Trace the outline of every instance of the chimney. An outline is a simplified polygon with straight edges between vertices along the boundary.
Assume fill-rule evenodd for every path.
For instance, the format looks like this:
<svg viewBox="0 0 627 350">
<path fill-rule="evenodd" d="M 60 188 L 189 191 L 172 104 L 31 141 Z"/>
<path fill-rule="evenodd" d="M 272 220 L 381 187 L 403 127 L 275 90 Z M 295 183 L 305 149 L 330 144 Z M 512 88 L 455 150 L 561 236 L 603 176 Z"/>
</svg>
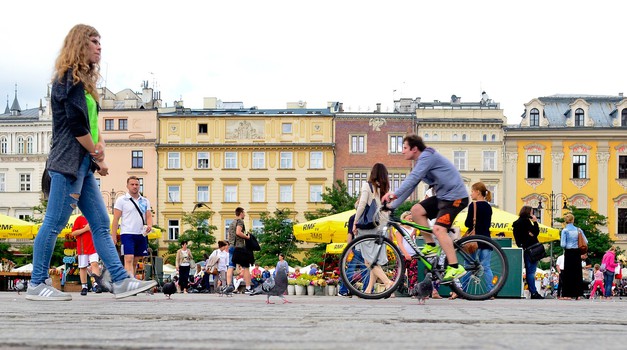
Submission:
<svg viewBox="0 0 627 350">
<path fill-rule="evenodd" d="M 376 103 L 376 109 L 375 113 L 380 113 L 381 111 L 381 103 Z"/>
<path fill-rule="evenodd" d="M 339 112 L 344 112 L 343 105 L 344 104 L 340 102 L 339 105 Z"/>
<path fill-rule="evenodd" d="M 623 92 L 621 92 L 617 95 L 619 95 L 619 97 L 623 97 Z"/>
</svg>

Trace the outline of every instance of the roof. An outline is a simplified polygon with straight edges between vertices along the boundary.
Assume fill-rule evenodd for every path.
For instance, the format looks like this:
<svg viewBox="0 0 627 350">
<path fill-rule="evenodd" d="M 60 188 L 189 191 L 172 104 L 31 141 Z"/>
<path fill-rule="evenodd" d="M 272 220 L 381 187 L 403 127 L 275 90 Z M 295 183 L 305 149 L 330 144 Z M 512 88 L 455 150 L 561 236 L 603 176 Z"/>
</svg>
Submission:
<svg viewBox="0 0 627 350">
<path fill-rule="evenodd" d="M 588 116 L 594 123 L 594 127 L 611 127 L 616 113 L 612 113 L 616 109 L 616 105 L 622 101 L 625 97 L 619 96 L 591 95 L 563 95 L 558 94 L 550 96 L 542 97 L 537 98 L 544 104 L 544 115 L 547 119 L 551 127 L 566 127 L 566 120 L 573 117 L 570 106 L 575 100 L 580 99 L 584 100 L 590 104 L 588 111 Z"/>
</svg>

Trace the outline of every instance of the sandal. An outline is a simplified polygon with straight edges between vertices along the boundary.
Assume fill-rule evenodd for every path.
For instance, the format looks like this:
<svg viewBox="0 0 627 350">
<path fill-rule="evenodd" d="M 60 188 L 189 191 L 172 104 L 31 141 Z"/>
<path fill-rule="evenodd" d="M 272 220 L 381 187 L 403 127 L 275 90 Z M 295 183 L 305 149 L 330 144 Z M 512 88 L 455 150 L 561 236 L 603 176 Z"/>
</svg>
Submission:
<svg viewBox="0 0 627 350">
<path fill-rule="evenodd" d="M 449 295 L 449 300 L 453 300 L 458 298 L 458 296 L 455 292 L 451 292 L 450 297 Z"/>
</svg>

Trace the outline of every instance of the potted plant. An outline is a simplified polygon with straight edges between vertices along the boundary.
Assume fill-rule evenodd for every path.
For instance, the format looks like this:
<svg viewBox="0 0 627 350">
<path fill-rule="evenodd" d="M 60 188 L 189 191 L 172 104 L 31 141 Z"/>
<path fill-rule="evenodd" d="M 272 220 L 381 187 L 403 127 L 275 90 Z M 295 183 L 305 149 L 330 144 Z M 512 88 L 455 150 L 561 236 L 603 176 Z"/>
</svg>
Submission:
<svg viewBox="0 0 627 350">
<path fill-rule="evenodd" d="M 331 296 L 335 296 L 337 291 L 337 286 L 339 281 L 337 278 L 329 277 L 331 278 L 327 278 L 326 282 L 327 286 L 327 295 Z"/>
<path fill-rule="evenodd" d="M 308 279 L 302 278 L 298 277 L 300 278 L 295 279 L 295 295 L 306 295 L 306 289 L 310 282 Z"/>
<path fill-rule="evenodd" d="M 288 295 L 295 295 L 295 293 L 296 279 L 288 279 L 288 285 L 287 287 Z"/>
</svg>

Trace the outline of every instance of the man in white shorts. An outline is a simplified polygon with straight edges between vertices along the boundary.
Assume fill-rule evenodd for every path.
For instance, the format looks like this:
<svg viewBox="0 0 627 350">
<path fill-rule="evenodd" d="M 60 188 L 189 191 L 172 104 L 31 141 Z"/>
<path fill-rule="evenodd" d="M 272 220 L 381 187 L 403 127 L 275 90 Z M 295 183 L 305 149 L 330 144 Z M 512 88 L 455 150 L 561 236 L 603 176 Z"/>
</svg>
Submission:
<svg viewBox="0 0 627 350">
<path fill-rule="evenodd" d="M 74 220 L 73 229 L 70 235 L 76 237 L 77 243 L 78 266 L 80 270 L 80 278 L 82 286 L 81 295 L 84 296 L 88 294 L 87 271 L 87 267 L 91 264 L 91 273 L 100 276 L 99 257 L 94 246 L 91 232 L 87 221 L 85 217 L 81 215 Z M 93 291 L 101 294 L 102 290 L 97 282 L 93 282 Z"/>
</svg>

